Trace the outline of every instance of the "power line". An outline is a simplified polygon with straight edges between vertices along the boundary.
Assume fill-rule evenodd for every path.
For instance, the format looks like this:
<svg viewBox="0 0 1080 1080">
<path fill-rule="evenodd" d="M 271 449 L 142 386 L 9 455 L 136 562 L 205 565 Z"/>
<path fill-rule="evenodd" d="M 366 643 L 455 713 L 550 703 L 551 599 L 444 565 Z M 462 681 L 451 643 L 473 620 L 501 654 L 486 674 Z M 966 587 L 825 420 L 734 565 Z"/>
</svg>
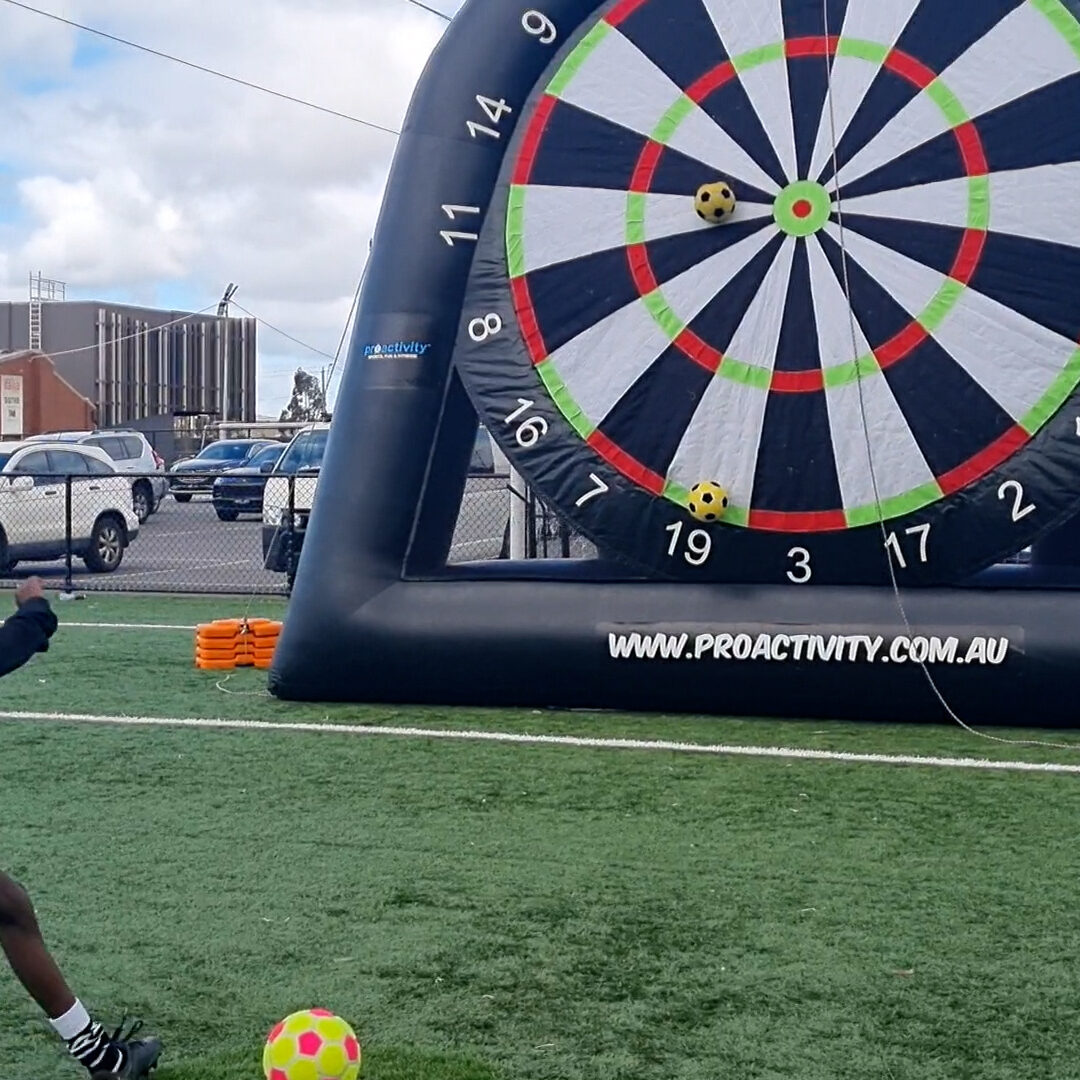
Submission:
<svg viewBox="0 0 1080 1080">
<path fill-rule="evenodd" d="M 87 351 L 97 350 L 101 345 L 106 344 L 110 346 L 134 339 L 147 337 L 161 330 L 209 313 L 214 310 L 216 304 L 207 307 L 198 312 L 186 314 L 176 319 L 129 334 L 114 338 L 104 339 L 91 345 L 54 352 L 43 350 L 44 354 L 51 358 L 72 355 Z"/>
<path fill-rule="evenodd" d="M 272 331 L 300 346 L 331 361 L 335 361 L 336 357 L 297 338 L 250 311 L 233 299 L 231 304 Z"/>
<path fill-rule="evenodd" d="M 327 380 L 327 389 L 331 386 L 336 369 L 343 349 L 346 343 L 350 328 L 356 314 L 367 273 L 370 258 L 365 262 L 358 285 L 354 294 L 351 310 L 345 324 Z"/>
<path fill-rule="evenodd" d="M 395 136 L 401 133 L 397 130 L 296 97 L 149 47 L 74 21 L 18 0 L 1 0 L 10 5 L 105 39 L 148 54 L 272 96 L 307 108 Z M 409 0 L 415 3 L 419 0 Z"/>
<path fill-rule="evenodd" d="M 411 4 L 443 19 L 450 23 L 452 17 L 418 0 L 406 0 Z"/>
</svg>

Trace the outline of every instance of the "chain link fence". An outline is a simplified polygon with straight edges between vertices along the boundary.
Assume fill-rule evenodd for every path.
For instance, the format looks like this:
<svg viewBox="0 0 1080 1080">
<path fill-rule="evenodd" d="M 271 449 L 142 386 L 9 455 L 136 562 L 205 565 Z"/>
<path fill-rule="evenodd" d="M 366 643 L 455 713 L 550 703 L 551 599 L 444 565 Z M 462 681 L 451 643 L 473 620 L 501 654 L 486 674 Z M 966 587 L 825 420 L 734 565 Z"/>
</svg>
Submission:
<svg viewBox="0 0 1080 1080">
<path fill-rule="evenodd" d="M 161 472 L 149 475 L 0 476 L 0 585 L 9 587 L 34 574 L 42 577 L 50 588 L 71 592 L 138 592 L 287 595 L 290 590 L 316 484 L 315 475 L 218 476 L 186 473 L 183 484 Z M 517 479 L 485 473 L 468 477 L 450 553 L 451 564 L 509 558 L 514 550 L 524 558 L 590 558 L 595 554 L 590 544 L 575 533 Z"/>
</svg>

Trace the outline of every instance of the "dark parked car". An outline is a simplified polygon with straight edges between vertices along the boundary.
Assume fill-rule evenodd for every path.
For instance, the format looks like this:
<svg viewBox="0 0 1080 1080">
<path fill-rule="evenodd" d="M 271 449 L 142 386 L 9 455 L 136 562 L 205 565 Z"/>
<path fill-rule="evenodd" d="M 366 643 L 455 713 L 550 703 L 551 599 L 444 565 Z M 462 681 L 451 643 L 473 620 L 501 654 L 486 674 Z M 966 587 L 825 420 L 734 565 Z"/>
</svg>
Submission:
<svg viewBox="0 0 1080 1080">
<path fill-rule="evenodd" d="M 215 478 L 227 470 L 246 465 L 254 455 L 267 446 L 276 445 L 272 440 L 258 439 L 220 440 L 207 446 L 195 457 L 176 463 L 169 472 L 170 489 L 176 500 L 182 503 L 190 502 L 194 494 L 211 494 Z"/>
<path fill-rule="evenodd" d="M 223 521 L 235 521 L 241 513 L 262 514 L 264 491 L 268 475 L 273 472 L 286 448 L 284 442 L 264 447 L 251 457 L 246 464 L 238 468 L 231 468 L 213 482 L 213 504 L 218 517 Z"/>
</svg>

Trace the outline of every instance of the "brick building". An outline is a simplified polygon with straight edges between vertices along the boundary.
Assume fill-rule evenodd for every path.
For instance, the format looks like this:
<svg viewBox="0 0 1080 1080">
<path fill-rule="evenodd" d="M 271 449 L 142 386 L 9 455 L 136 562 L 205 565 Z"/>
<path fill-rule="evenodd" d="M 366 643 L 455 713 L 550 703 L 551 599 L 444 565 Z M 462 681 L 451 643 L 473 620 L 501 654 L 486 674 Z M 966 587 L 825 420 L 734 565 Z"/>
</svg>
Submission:
<svg viewBox="0 0 1080 1080">
<path fill-rule="evenodd" d="M 0 439 L 11 440 L 57 430 L 88 430 L 95 427 L 95 404 L 80 393 L 58 373 L 52 360 L 41 353 L 22 351 L 0 355 Z"/>
</svg>

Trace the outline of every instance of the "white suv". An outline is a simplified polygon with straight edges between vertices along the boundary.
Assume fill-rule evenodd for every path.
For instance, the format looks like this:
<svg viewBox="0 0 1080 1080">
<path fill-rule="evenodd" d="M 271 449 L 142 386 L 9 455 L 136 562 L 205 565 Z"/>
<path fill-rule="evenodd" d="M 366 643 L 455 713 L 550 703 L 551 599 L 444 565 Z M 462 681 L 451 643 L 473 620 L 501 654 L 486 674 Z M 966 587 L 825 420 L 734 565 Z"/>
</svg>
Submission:
<svg viewBox="0 0 1080 1080">
<path fill-rule="evenodd" d="M 286 573 L 295 568 L 309 520 L 330 428 L 330 423 L 314 423 L 298 432 L 283 453 L 273 473 L 268 478 L 263 493 L 263 544 L 264 566 L 272 572 Z"/>
<path fill-rule="evenodd" d="M 138 535 L 139 523 L 133 509 L 131 483 L 119 474 L 106 452 L 91 446 L 36 441 L 10 444 L 0 442 L 0 570 L 6 572 L 22 561 L 51 561 L 65 556 L 67 540 L 67 476 L 71 477 L 71 537 L 73 554 L 84 560 L 89 571 L 96 573 L 114 572 L 120 565 L 127 545 Z"/>
<path fill-rule="evenodd" d="M 112 461 L 118 473 L 132 474 L 131 488 L 134 511 L 142 524 L 158 509 L 169 488 L 164 459 L 156 452 L 142 433 L 136 430 L 111 430 L 62 432 L 30 437 L 27 442 L 46 442 L 69 443 L 93 447 L 104 451 Z"/>
</svg>

